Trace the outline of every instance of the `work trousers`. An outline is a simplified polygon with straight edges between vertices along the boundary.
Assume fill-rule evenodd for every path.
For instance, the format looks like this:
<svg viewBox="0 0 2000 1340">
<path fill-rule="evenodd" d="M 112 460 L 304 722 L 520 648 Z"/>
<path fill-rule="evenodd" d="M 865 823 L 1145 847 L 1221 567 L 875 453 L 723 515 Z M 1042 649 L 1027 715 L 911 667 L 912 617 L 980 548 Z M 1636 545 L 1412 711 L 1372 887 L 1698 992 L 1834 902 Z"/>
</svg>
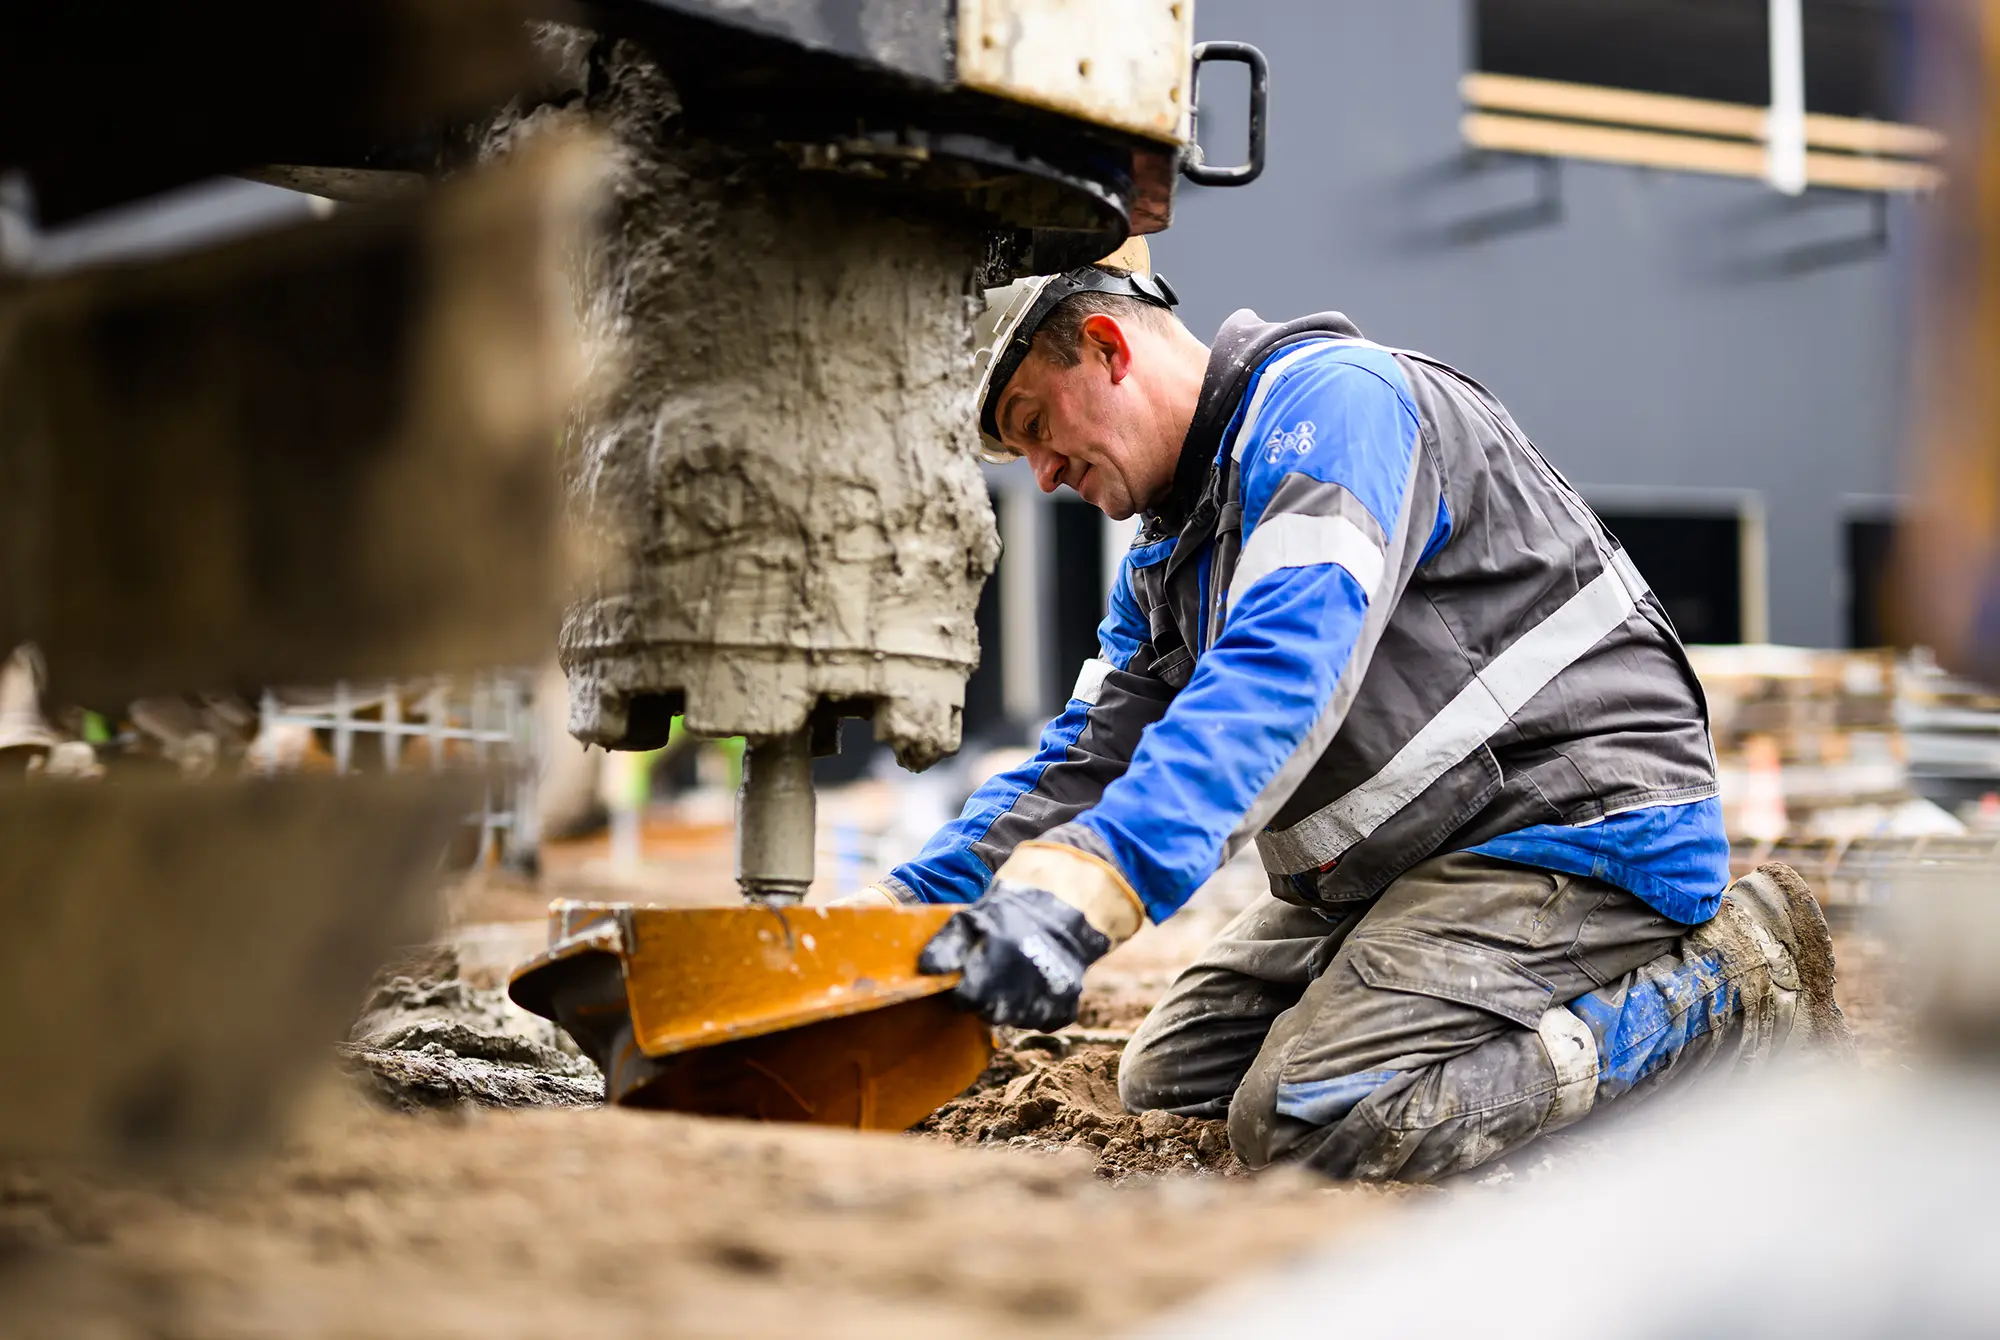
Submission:
<svg viewBox="0 0 2000 1340">
<path fill-rule="evenodd" d="M 1428 1181 L 1471 1169 L 1565 1125 L 1644 1081 L 1648 1087 L 1761 1052 L 1790 1033 L 1798 981 L 1789 954 L 1728 898 L 1712 921 L 1693 928 L 1666 919 L 1627 891 L 1602 881 L 1455 852 L 1422 862 L 1346 916 L 1333 916 L 1268 897 L 1238 915 L 1170 989 L 1138 1030 L 1121 1061 L 1120 1090 L 1127 1109 L 1226 1119 L 1232 1148 L 1252 1168 L 1289 1160 L 1338 1178 Z"/>
</svg>

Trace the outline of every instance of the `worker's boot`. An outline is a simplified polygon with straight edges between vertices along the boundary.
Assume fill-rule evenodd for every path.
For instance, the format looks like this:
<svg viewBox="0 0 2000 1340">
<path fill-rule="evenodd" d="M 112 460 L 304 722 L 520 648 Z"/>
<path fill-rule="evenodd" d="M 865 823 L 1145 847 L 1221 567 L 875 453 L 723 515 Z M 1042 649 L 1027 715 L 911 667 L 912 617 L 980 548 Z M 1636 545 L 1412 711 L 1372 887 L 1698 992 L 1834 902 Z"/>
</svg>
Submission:
<svg viewBox="0 0 2000 1340">
<path fill-rule="evenodd" d="M 1746 989 L 1743 1000 L 1746 1059 L 1784 1053 L 1813 1052 L 1842 1057 L 1852 1054 L 1851 1036 L 1835 996 L 1835 962 L 1829 927 L 1807 882 L 1789 866 L 1772 861 L 1731 884 L 1715 917 L 1689 934 L 1691 944 L 1705 944 L 1742 959 L 1761 957 L 1769 967 L 1768 990 L 1760 997 Z"/>
</svg>

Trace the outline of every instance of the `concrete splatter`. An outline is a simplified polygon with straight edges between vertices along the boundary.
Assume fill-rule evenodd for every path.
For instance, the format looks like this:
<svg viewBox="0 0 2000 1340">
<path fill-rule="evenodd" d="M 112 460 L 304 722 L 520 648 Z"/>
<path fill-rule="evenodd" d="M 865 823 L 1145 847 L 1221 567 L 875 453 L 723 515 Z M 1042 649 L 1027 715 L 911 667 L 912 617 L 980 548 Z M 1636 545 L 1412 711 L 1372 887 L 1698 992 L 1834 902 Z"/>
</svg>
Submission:
<svg viewBox="0 0 2000 1340">
<path fill-rule="evenodd" d="M 436 947 L 405 956 L 379 973 L 366 1005 L 339 1054 L 343 1068 L 372 1099 L 395 1110 L 408 1112 L 473 1104 L 484 1107 L 583 1106 L 603 1103 L 604 1078 L 559 1028 L 512 1005 L 501 987 L 481 988 L 461 976 L 456 954 L 449 947 Z"/>
</svg>

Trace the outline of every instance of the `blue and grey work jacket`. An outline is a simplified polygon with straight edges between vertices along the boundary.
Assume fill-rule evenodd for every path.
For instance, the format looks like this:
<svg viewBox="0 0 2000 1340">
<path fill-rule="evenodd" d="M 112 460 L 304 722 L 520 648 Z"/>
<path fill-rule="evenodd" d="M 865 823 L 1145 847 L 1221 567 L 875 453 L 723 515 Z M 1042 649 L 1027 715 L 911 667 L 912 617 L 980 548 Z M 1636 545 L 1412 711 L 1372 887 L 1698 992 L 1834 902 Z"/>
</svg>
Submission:
<svg viewBox="0 0 2000 1340">
<path fill-rule="evenodd" d="M 1370 343 L 1339 313 L 1268 325 L 1244 310 L 1219 332 L 1169 501 L 1149 515 L 1115 582 L 1099 648 L 1032 759 L 982 785 L 959 816 L 887 881 L 896 896 L 932 902 L 973 900 L 1018 843 L 1031 839 L 1078 846 L 1119 869 L 1156 921 L 1172 913 L 1244 843 L 1255 840 L 1277 897 L 1334 911 L 1370 898 L 1415 864 L 1439 852 L 1474 849 L 1508 860 L 1606 878 L 1683 923 L 1711 916 L 1726 881 L 1727 857 L 1703 695 L 1665 612 L 1615 540 L 1485 388 L 1439 361 Z"/>
</svg>

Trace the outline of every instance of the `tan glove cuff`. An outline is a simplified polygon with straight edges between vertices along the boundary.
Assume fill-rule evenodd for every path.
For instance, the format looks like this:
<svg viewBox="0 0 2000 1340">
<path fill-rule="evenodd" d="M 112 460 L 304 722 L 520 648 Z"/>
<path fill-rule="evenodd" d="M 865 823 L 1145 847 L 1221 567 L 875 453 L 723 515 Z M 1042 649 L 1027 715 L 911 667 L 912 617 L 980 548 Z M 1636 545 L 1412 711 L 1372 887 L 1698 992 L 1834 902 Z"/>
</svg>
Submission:
<svg viewBox="0 0 2000 1340">
<path fill-rule="evenodd" d="M 1122 873 L 1110 863 L 1084 850 L 1063 844 L 1031 841 L 1020 845 L 994 875 L 994 881 L 1008 880 L 1042 889 L 1079 911 L 1088 923 L 1116 945 L 1130 938 L 1145 923 L 1143 904 Z"/>
<path fill-rule="evenodd" d="M 882 884 L 876 882 L 854 893 L 831 900 L 827 905 L 835 907 L 902 907 L 908 905 Z"/>
</svg>

